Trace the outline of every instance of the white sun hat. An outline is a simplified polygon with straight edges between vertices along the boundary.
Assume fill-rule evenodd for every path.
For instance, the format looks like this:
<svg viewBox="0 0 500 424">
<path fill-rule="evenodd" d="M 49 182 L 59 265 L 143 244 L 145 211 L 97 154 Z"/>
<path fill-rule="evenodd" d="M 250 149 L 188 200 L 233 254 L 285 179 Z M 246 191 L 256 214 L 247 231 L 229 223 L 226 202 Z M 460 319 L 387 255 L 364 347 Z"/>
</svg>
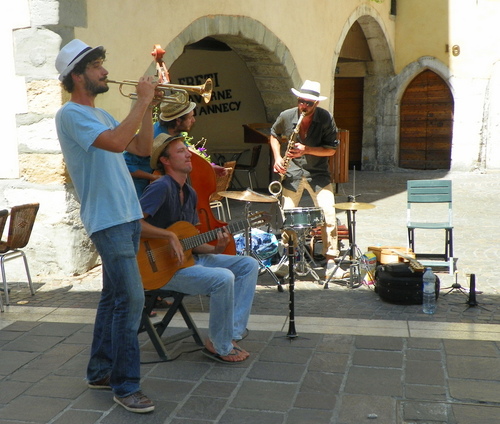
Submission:
<svg viewBox="0 0 500 424">
<path fill-rule="evenodd" d="M 321 87 L 319 82 L 312 81 L 306 80 L 303 84 L 299 91 L 293 88 L 291 90 L 295 96 L 308 100 L 317 101 L 322 101 L 328 98 L 320 95 Z"/>
<path fill-rule="evenodd" d="M 58 79 L 62 81 L 74 68 L 83 58 L 94 50 L 102 48 L 102 46 L 92 48 L 82 41 L 78 39 L 74 39 L 64 46 L 60 51 L 56 59 L 56 69 L 60 74 Z"/>
</svg>

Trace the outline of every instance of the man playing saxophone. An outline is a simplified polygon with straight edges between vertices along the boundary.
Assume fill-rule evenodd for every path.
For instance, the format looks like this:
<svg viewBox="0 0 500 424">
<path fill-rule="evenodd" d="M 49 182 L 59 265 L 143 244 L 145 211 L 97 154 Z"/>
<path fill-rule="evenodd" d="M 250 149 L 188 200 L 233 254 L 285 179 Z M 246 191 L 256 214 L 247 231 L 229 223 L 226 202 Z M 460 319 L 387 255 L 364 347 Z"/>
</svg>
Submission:
<svg viewBox="0 0 500 424">
<path fill-rule="evenodd" d="M 316 207 L 322 208 L 325 216 L 325 224 L 322 228 L 323 254 L 327 260 L 327 271 L 334 266 L 334 258 L 339 255 L 337 233 L 334 192 L 328 165 L 329 157 L 334 155 L 338 144 L 336 137 L 336 125 L 330 113 L 325 109 L 318 107 L 318 102 L 328 98 L 320 95 L 320 83 L 306 80 L 300 90 L 292 89 L 293 94 L 297 97 L 298 105 L 281 113 L 271 129 L 270 144 L 274 159 L 273 171 L 284 177 L 282 181 L 282 205 L 285 210 L 298 207 L 304 191 L 308 191 Z M 283 137 L 294 137 L 294 143 L 280 143 Z M 287 154 L 289 160 L 283 155 Z"/>
</svg>

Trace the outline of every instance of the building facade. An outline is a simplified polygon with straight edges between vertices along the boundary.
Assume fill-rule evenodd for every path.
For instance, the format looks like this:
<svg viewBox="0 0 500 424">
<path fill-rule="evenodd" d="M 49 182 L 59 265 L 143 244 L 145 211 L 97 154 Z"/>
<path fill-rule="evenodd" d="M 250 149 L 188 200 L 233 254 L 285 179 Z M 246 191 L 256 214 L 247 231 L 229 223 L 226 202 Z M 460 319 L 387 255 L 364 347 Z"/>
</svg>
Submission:
<svg viewBox="0 0 500 424">
<path fill-rule="evenodd" d="M 199 101 L 196 111 L 197 122 L 191 135 L 196 138 L 206 137 L 208 149 L 222 156 L 253 147 L 245 141 L 243 125 L 254 123 L 271 124 L 281 110 L 295 105 L 291 87 L 299 88 L 305 79 L 317 80 L 328 99 L 320 104 L 333 114 L 339 127 L 350 131 L 349 162 L 357 170 L 392 172 L 401 169 L 444 169 L 453 172 L 494 172 L 500 170 L 498 127 L 500 123 L 500 73 L 496 48 L 500 35 L 493 30 L 500 14 L 500 2 L 493 0 L 255 0 L 182 1 L 172 0 L 119 1 L 101 0 L 16 0 L 2 22 L 0 40 L 7 64 L 2 68 L 6 99 L 11 106 L 3 113 L 2 122 L 5 133 L 0 160 L 0 208 L 38 200 L 41 206 L 29 253 L 34 273 L 82 273 L 99 260 L 78 219 L 78 205 L 65 170 L 54 126 L 54 113 L 67 99 L 58 82 L 54 62 L 60 48 L 75 37 L 92 46 L 104 45 L 107 51 L 106 67 L 114 80 L 135 79 L 156 69 L 150 52 L 157 43 L 167 50 L 164 59 L 174 84 L 197 85 L 209 77 L 214 81 L 213 100 L 207 105 Z M 98 105 L 111 112 L 119 121 L 128 113 L 131 100 L 120 95 L 118 87 L 112 87 L 108 93 L 98 97 Z M 259 187 L 268 187 L 269 151 L 265 145 L 259 164 Z"/>
</svg>

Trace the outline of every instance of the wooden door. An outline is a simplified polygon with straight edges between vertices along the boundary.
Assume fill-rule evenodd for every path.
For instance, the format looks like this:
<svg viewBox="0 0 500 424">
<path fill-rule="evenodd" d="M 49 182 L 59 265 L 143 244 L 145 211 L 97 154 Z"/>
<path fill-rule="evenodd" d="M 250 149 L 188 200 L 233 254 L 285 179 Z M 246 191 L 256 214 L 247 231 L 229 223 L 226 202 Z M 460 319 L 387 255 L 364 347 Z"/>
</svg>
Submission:
<svg viewBox="0 0 500 424">
<path fill-rule="evenodd" d="M 401 101 L 400 114 L 400 139 L 399 164 L 400 168 L 419 169 L 450 169 L 454 103 L 450 89 L 442 78 L 431 70 L 426 70 L 415 77 L 406 90 Z"/>
<path fill-rule="evenodd" d="M 361 169 L 362 149 L 363 123 L 363 98 L 364 78 L 335 78 L 335 85 L 334 112 L 334 118 L 338 128 L 349 131 L 349 168 L 351 169 L 355 166 L 357 170 Z"/>
</svg>

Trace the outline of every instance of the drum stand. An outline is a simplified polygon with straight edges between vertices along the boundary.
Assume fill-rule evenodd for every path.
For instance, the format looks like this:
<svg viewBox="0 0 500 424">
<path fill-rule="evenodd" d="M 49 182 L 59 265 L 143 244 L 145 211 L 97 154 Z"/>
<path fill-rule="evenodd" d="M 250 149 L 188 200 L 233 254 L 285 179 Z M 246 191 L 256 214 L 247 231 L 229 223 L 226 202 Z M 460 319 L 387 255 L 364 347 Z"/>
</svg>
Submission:
<svg viewBox="0 0 500 424">
<path fill-rule="evenodd" d="M 344 254 L 336 264 L 332 271 L 325 282 L 324 289 L 329 289 L 329 282 L 331 281 L 337 284 L 345 285 L 349 285 L 350 288 L 354 288 L 355 284 L 359 284 L 360 277 L 359 262 L 356 258 L 360 258 L 361 253 L 355 242 L 355 227 L 356 223 L 355 216 L 356 211 L 346 210 L 349 234 L 349 248 L 345 250 Z M 342 264 L 349 264 L 349 281 L 346 282 L 342 279 L 333 279 L 333 277 Z M 345 260 L 348 254 L 350 260 Z"/>
<path fill-rule="evenodd" d="M 350 201 L 346 203 L 337 204 L 335 207 L 346 211 L 348 224 L 349 238 L 350 245 L 336 265 L 326 280 L 323 288 L 328 290 L 330 281 L 338 284 L 347 285 L 351 288 L 359 287 L 362 283 L 360 270 L 362 251 L 356 246 L 356 213 L 358 209 L 370 209 L 375 207 L 374 205 L 354 202 L 355 196 L 349 196 L 348 198 Z M 350 277 L 347 283 L 343 280 L 333 279 L 333 276 L 342 264 L 349 264 Z M 348 253 L 350 260 L 346 260 Z"/>
<path fill-rule="evenodd" d="M 244 231 L 245 239 L 245 247 L 243 253 L 243 255 L 247 256 L 251 256 L 258 261 L 260 267 L 264 269 L 264 271 L 268 272 L 276 283 L 279 292 L 283 292 L 284 290 L 280 280 L 270 268 L 266 266 L 254 251 L 251 247 L 251 230 L 249 226 L 247 226 Z M 250 202 L 245 202 L 245 215 L 247 219 L 249 219 L 250 213 Z"/>
<path fill-rule="evenodd" d="M 314 260 L 305 247 L 305 241 L 307 233 L 311 229 L 307 227 L 292 228 L 286 228 L 297 235 L 296 251 L 297 259 L 294 263 L 294 270 L 297 275 L 303 277 L 309 274 L 311 274 L 318 284 L 322 284 L 322 280 L 311 265 L 311 263 L 315 264 Z M 276 268 L 278 270 L 287 260 L 287 255 L 283 255 Z M 291 270 L 289 266 L 289 275 Z"/>
</svg>

